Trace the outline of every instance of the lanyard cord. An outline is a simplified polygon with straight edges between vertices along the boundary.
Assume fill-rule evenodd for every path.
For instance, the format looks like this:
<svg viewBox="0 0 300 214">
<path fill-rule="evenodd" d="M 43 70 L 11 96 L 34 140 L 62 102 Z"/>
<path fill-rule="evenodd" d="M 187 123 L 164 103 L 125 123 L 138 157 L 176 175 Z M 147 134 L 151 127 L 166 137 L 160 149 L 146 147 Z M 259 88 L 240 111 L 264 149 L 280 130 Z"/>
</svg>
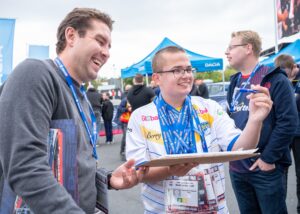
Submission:
<svg viewBox="0 0 300 214">
<path fill-rule="evenodd" d="M 242 88 L 244 89 L 250 82 L 250 81 L 254 76 L 257 71 L 261 66 L 260 64 L 257 64 L 251 73 L 247 80 Z M 237 94 L 234 93 L 235 95 L 232 100 L 231 104 L 230 105 L 230 112 L 233 113 L 234 111 L 235 104 L 241 95 L 242 94 L 239 90 L 239 93 Z M 238 75 L 237 86 L 240 83 L 242 74 L 241 72 L 239 76 Z"/>
<path fill-rule="evenodd" d="M 97 129 L 96 118 L 94 114 L 90 103 L 87 98 L 87 96 L 85 90 L 83 86 L 80 86 L 80 90 L 88 104 L 92 123 L 92 126 L 93 132 L 91 133 L 87 119 L 84 113 L 75 90 L 72 79 L 62 61 L 57 57 L 55 60 L 56 63 L 60 69 L 60 70 L 63 74 L 68 85 L 71 90 L 73 98 L 74 98 L 76 105 L 86 129 L 89 137 L 90 139 L 90 144 L 92 145 L 93 149 L 93 156 L 97 161 L 98 157 L 97 152 L 96 150 L 97 134 Z"/>
<path fill-rule="evenodd" d="M 163 99 L 160 93 L 159 97 L 156 97 L 154 101 L 158 111 L 159 120 L 162 130 L 162 134 L 165 144 L 165 148 L 168 154 L 178 154 L 180 149 L 179 150 L 180 144 L 186 150 L 191 151 L 191 153 L 197 152 L 195 139 L 194 132 L 195 130 L 199 134 L 201 139 L 202 147 L 203 152 L 208 152 L 206 142 L 203 131 L 201 127 L 200 121 L 196 112 L 192 106 L 191 102 L 190 97 L 187 97 L 182 107 L 178 117 L 178 123 L 174 124 L 173 116 L 176 110 L 172 107 L 167 104 Z M 185 138 L 187 134 L 191 134 L 189 139 L 192 139 L 192 145 L 189 145 L 193 148 L 188 148 L 188 143 L 181 139 L 181 135 L 177 133 L 177 131 L 184 132 L 184 121 L 190 123 L 191 131 L 192 132 L 183 134 L 183 138 Z M 184 119 L 183 116 L 189 117 L 188 120 Z M 177 140 L 174 139 L 177 138 Z"/>
</svg>

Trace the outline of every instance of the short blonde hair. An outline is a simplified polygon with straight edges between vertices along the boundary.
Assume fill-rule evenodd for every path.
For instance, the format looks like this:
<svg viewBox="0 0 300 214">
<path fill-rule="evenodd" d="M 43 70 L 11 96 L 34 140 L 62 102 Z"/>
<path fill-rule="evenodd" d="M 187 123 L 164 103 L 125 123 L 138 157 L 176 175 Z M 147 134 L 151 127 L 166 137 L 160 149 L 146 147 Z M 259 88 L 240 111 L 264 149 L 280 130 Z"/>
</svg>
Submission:
<svg viewBox="0 0 300 214">
<path fill-rule="evenodd" d="M 257 32 L 251 31 L 252 30 L 247 30 L 245 31 L 240 31 L 234 32 L 231 34 L 231 38 L 238 37 L 240 37 L 243 44 L 251 44 L 252 46 L 253 51 L 255 56 L 258 57 L 262 49 L 262 44 L 261 39 Z"/>
<path fill-rule="evenodd" d="M 186 53 L 184 49 L 180 47 L 174 46 L 169 46 L 162 49 L 161 49 L 157 52 L 155 54 L 152 60 L 152 69 L 153 73 L 159 72 L 161 70 L 162 58 L 163 53 L 176 53 L 181 52 Z"/>
</svg>

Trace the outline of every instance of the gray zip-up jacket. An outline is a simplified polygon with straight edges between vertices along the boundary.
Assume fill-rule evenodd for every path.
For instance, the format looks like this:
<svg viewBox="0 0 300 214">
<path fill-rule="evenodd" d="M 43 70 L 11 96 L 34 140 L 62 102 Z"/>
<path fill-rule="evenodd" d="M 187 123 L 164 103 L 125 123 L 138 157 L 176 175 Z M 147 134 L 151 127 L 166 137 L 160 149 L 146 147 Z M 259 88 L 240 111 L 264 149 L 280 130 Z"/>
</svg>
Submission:
<svg viewBox="0 0 300 214">
<path fill-rule="evenodd" d="M 11 189 L 22 198 L 30 207 L 34 213 L 94 213 L 96 201 L 96 191 L 95 182 L 96 162 L 92 155 L 92 148 L 85 128 L 72 96 L 71 92 L 62 74 L 58 69 L 52 60 L 43 61 L 30 59 L 27 59 L 15 68 L 4 85 L 1 90 L 0 103 L 0 195 L 3 187 L 3 179 L 6 179 Z M 65 189 L 57 182 L 52 173 L 48 164 L 46 141 L 50 126 L 50 122 L 59 119 L 73 119 L 77 127 L 78 152 L 77 156 L 78 170 L 78 175 L 79 207 Z M 79 90 L 79 84 L 74 83 L 78 97 L 82 105 L 86 116 L 90 117 L 88 105 Z"/>
</svg>

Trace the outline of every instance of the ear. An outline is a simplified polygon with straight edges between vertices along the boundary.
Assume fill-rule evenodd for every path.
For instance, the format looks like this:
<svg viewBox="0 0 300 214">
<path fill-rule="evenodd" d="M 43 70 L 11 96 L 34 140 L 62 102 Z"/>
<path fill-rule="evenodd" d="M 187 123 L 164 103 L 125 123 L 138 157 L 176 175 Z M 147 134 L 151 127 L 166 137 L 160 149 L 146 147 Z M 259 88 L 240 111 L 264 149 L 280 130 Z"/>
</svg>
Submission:
<svg viewBox="0 0 300 214">
<path fill-rule="evenodd" d="M 65 31 L 66 44 L 68 47 L 68 45 L 72 47 L 74 43 L 77 33 L 77 31 L 72 27 L 67 27 Z"/>
<path fill-rule="evenodd" d="M 162 77 L 157 73 L 153 73 L 152 75 L 152 79 L 155 83 L 155 84 L 159 86 L 160 81 L 160 77 Z"/>
<path fill-rule="evenodd" d="M 247 46 L 247 54 L 253 53 L 253 48 L 252 44 L 247 44 L 246 48 Z"/>
</svg>

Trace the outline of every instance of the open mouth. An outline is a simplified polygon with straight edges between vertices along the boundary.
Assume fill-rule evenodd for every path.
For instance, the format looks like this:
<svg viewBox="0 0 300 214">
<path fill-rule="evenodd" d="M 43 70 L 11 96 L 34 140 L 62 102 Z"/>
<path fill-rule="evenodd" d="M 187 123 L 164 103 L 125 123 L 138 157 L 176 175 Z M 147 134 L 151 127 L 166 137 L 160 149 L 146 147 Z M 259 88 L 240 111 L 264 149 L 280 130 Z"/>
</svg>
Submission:
<svg viewBox="0 0 300 214">
<path fill-rule="evenodd" d="M 99 59 L 93 58 L 92 60 L 94 64 L 96 64 L 99 68 L 101 65 L 101 61 Z"/>
</svg>

